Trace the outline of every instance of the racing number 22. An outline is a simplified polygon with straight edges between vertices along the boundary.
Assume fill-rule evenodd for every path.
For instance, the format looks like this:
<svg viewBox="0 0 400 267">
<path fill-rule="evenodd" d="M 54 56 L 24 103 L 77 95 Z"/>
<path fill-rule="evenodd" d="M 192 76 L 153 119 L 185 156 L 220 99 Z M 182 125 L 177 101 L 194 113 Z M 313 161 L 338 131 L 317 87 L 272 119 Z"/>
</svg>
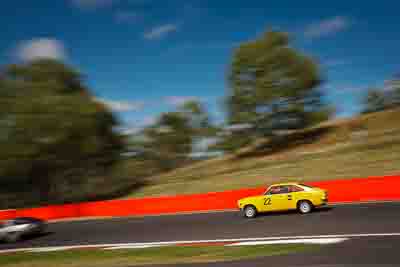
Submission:
<svg viewBox="0 0 400 267">
<path fill-rule="evenodd" d="M 271 199 L 269 198 L 265 198 L 264 201 L 264 205 L 271 205 Z"/>
</svg>

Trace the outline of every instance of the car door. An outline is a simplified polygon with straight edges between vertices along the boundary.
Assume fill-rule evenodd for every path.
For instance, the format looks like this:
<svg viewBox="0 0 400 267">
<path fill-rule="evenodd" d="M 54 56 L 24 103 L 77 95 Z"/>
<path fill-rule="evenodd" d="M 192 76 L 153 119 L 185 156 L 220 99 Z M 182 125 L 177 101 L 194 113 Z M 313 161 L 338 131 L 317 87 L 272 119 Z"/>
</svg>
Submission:
<svg viewBox="0 0 400 267">
<path fill-rule="evenodd" d="M 18 232 L 22 234 L 23 234 L 28 231 L 31 227 L 31 225 L 28 220 L 22 219 L 16 219 L 12 221 L 13 229 Z"/>
<path fill-rule="evenodd" d="M 273 211 L 286 210 L 290 209 L 290 207 L 293 201 L 294 201 L 290 193 L 289 188 L 288 186 L 273 186 L 268 191 L 264 197 L 264 206 L 263 204 L 264 210 L 262 211 Z"/>
<path fill-rule="evenodd" d="M 296 185 L 290 185 L 289 188 L 289 193 L 288 198 L 289 202 L 288 205 L 288 209 L 296 209 L 297 207 L 297 201 L 303 199 L 304 199 L 304 189 Z"/>
<path fill-rule="evenodd" d="M 275 211 L 286 210 L 292 209 L 291 208 L 291 207 L 294 201 L 293 197 L 290 191 L 290 187 L 288 186 L 280 186 L 280 192 L 276 194 L 273 195 L 272 200 L 274 202 L 274 206 L 273 207 Z"/>
<path fill-rule="evenodd" d="M 256 199 L 257 204 L 257 208 L 259 212 L 266 212 L 271 211 L 273 210 L 272 199 L 273 195 L 272 194 L 278 190 L 279 190 L 279 187 L 275 186 L 271 186 L 265 193 L 264 195 L 257 197 L 257 201 Z"/>
<path fill-rule="evenodd" d="M 262 212 L 266 212 L 271 211 L 273 210 L 272 201 L 271 202 L 272 198 L 273 197 L 269 194 L 267 193 L 263 196 L 258 198 L 257 201 L 257 207 L 258 211 Z"/>
</svg>

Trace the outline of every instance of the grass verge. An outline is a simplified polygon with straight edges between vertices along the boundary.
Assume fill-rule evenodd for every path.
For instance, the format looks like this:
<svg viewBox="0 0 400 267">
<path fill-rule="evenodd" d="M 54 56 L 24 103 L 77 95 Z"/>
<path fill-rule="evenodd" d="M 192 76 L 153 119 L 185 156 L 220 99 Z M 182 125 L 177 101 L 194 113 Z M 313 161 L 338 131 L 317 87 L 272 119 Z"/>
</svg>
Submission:
<svg viewBox="0 0 400 267">
<path fill-rule="evenodd" d="M 302 252 L 314 250 L 320 247 L 316 245 L 274 245 L 254 246 L 232 247 L 214 246 L 202 247 L 173 247 L 155 248 L 107 251 L 103 250 L 66 251 L 58 252 L 32 253 L 21 253 L 1 255 L 0 260 L 0 266 L 5 267 L 86 267 L 120 267 L 154 264 L 166 264 L 191 263 L 228 261 L 245 259 Z"/>
</svg>

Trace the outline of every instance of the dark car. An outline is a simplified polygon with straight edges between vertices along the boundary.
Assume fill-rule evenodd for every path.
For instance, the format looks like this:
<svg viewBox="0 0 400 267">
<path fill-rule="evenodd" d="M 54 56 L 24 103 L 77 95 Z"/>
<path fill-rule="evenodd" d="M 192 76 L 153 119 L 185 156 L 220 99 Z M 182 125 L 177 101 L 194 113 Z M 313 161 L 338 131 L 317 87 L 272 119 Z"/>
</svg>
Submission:
<svg viewBox="0 0 400 267">
<path fill-rule="evenodd" d="M 24 237 L 38 235 L 44 233 L 46 226 L 46 222 L 42 220 L 37 218 L 25 217 L 16 218 L 11 220 L 6 221 L 0 225 L 0 240 L 7 242 L 15 242 L 19 240 Z"/>
</svg>

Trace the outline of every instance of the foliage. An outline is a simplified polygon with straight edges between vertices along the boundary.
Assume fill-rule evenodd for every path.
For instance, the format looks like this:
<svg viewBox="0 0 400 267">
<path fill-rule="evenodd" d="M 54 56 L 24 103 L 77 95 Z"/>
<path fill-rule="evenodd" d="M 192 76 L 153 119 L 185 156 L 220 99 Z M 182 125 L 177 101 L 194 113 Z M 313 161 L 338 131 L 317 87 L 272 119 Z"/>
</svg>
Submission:
<svg viewBox="0 0 400 267">
<path fill-rule="evenodd" d="M 385 82 L 385 86 L 382 88 L 375 88 L 369 89 L 363 101 L 363 108 L 362 113 L 369 113 L 376 112 L 388 109 L 396 108 L 400 106 L 400 75 L 396 75 L 394 78 Z"/>
<path fill-rule="evenodd" d="M 191 150 L 194 132 L 190 126 L 188 119 L 178 112 L 170 112 L 168 113 L 163 113 L 155 124 L 145 130 L 145 134 L 149 140 L 147 143 L 147 147 L 154 153 L 155 153 L 160 160 L 160 164 L 164 170 L 172 169 L 180 165 L 184 162 Z"/>
<path fill-rule="evenodd" d="M 247 131 L 243 131 L 239 132 L 232 132 L 222 135 L 219 137 L 219 141 L 211 147 L 210 148 L 211 150 L 228 152 L 229 153 L 233 152 L 248 145 L 250 145 L 253 139 L 248 133 Z M 222 134 L 225 130 L 221 130 Z"/>
<path fill-rule="evenodd" d="M 368 113 L 381 111 L 387 108 L 387 100 L 385 95 L 383 91 L 378 89 L 370 89 L 364 101 L 364 105 L 365 107 L 363 113 Z"/>
<path fill-rule="evenodd" d="M 154 124 L 144 129 L 138 134 L 134 135 L 129 138 L 129 144 L 130 150 L 135 152 L 135 156 L 129 160 L 141 166 L 146 166 L 147 170 L 152 170 L 152 172 L 144 171 L 137 169 L 136 172 L 145 173 L 145 176 L 154 175 L 164 171 L 170 170 L 192 162 L 191 156 L 195 143 L 201 140 L 215 135 L 217 131 L 210 121 L 209 116 L 203 104 L 197 101 L 188 101 L 179 106 L 176 111 L 162 113 Z"/>
<path fill-rule="evenodd" d="M 95 186 L 112 184 L 112 178 L 108 181 L 103 178 L 109 176 L 113 167 L 118 160 L 123 147 L 123 140 L 113 129 L 118 124 L 113 115 L 103 104 L 96 102 L 82 81 L 80 74 L 73 69 L 59 62 L 51 60 L 40 60 L 26 64 L 9 66 L 3 74 L 0 84 L 0 123 L 1 127 L 0 144 L 0 175 L 1 191 L 17 196 L 20 194 L 29 195 L 28 204 L 49 203 L 55 203 L 80 200 L 95 195 L 97 190 Z M 7 203 L 12 205 L 16 203 Z"/>
<path fill-rule="evenodd" d="M 322 95 L 318 88 L 321 82 L 319 70 L 313 60 L 290 47 L 288 35 L 280 32 L 268 32 L 260 38 L 240 45 L 234 53 L 229 75 L 230 92 L 226 100 L 229 124 L 236 124 L 249 123 L 254 126 L 248 133 L 252 135 L 269 135 L 275 130 L 300 129 L 327 119 L 330 114 L 322 100 Z"/>
<path fill-rule="evenodd" d="M 396 107 L 400 106 L 400 75 L 396 75 L 394 79 L 389 82 L 389 89 L 387 95 L 387 100 L 389 107 Z"/>
<path fill-rule="evenodd" d="M 212 125 L 211 120 L 207 111 L 203 104 L 197 101 L 191 100 L 193 101 L 188 101 L 184 103 L 178 108 L 178 112 L 179 112 L 187 119 L 195 137 L 199 137 L 200 138 L 206 136 L 210 136 L 214 135 L 216 131 L 214 126 Z"/>
</svg>

